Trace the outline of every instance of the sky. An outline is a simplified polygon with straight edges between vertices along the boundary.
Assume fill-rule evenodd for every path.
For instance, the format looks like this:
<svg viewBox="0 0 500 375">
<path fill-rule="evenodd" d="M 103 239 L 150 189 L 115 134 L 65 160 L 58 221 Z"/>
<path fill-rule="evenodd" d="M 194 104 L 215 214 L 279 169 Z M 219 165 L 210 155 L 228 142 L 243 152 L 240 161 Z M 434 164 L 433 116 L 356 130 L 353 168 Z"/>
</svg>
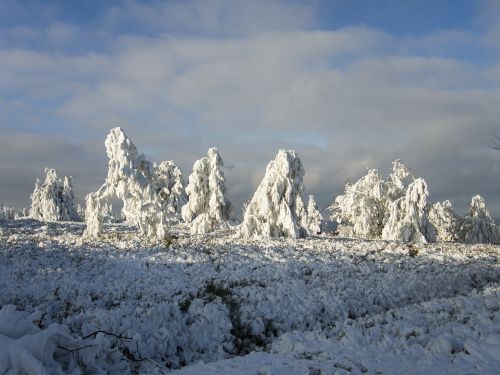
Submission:
<svg viewBox="0 0 500 375">
<path fill-rule="evenodd" d="M 195 161 L 205 155 L 209 147 L 217 146 L 225 163 L 228 194 L 238 212 L 242 202 L 250 199 L 264 174 L 266 166 L 280 148 L 296 150 L 305 168 L 305 195 L 313 194 L 322 209 L 329 205 L 348 181 L 356 181 L 371 167 L 387 174 L 394 159 L 402 159 L 417 175 L 427 180 L 431 203 L 449 198 L 459 214 L 464 214 L 473 195 L 481 193 L 494 217 L 500 217 L 500 153 L 492 149 L 493 134 L 500 134 L 500 0 L 310 0 L 229 0 L 113 1 L 97 0 L 63 1 L 0 0 L 0 201 L 10 206 L 28 207 L 36 178 L 43 178 L 45 167 L 55 168 L 59 175 L 72 175 L 78 201 L 99 188 L 105 179 L 107 162 L 104 143 L 108 130 L 119 125 L 151 161 L 174 160 L 183 170 L 186 180 Z"/>
</svg>

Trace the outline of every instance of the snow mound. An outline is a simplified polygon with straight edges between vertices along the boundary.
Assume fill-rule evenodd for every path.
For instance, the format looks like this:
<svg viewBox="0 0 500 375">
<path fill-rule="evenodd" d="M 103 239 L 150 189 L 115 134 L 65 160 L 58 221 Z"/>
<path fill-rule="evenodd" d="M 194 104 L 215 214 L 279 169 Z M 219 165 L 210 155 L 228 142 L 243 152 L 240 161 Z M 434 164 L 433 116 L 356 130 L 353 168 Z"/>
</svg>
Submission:
<svg viewBox="0 0 500 375">
<path fill-rule="evenodd" d="M 37 179 L 35 184 L 35 188 L 31 197 L 32 203 L 29 215 L 31 218 L 43 221 L 77 221 L 79 217 L 75 208 L 74 201 L 74 197 L 71 177 L 66 177 L 62 180 L 58 179 L 56 169 L 45 169 L 46 176 L 43 184 Z"/>
<path fill-rule="evenodd" d="M 210 148 L 206 157 L 196 161 L 194 164 L 192 173 L 189 177 L 189 182 L 186 188 L 186 192 L 188 196 L 188 201 L 182 209 L 182 217 L 184 221 L 191 224 L 191 234 L 201 234 L 210 232 L 220 227 L 228 226 L 228 222 L 231 218 L 231 204 L 225 195 L 226 191 L 225 182 L 225 178 L 222 170 L 223 162 L 216 148 Z"/>
<path fill-rule="evenodd" d="M 305 172 L 299 157 L 291 150 L 279 150 L 275 159 L 268 164 L 265 175 L 248 206 L 245 212 L 243 222 L 240 227 L 239 234 L 244 237 L 258 236 L 269 237 L 282 237 L 297 238 L 306 236 L 306 231 L 300 224 L 300 218 L 297 213 L 297 207 L 303 207 L 301 196 L 303 188 L 303 177 Z"/>
</svg>

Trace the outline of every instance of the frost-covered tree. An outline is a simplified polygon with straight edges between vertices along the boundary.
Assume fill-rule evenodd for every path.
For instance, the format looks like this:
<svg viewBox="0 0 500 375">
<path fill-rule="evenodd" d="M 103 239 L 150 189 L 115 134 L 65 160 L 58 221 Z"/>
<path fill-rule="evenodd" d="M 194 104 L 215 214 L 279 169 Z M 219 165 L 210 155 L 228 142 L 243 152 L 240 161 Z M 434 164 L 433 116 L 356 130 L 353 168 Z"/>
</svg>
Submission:
<svg viewBox="0 0 500 375">
<path fill-rule="evenodd" d="M 87 196 L 85 218 L 88 227 L 84 235 L 94 237 L 100 234 L 102 230 L 102 217 L 104 206 L 101 202 L 109 197 L 117 197 L 123 201 L 123 207 L 122 211 L 125 215 L 127 220 L 136 224 L 142 234 L 163 238 L 165 234 L 166 216 L 162 200 L 158 192 L 158 186 L 155 176 L 154 165 L 146 159 L 144 155 L 138 153 L 137 149 L 121 128 L 115 128 L 110 131 L 105 141 L 106 151 L 108 158 L 108 174 L 105 182 L 98 191 Z"/>
<path fill-rule="evenodd" d="M 226 191 L 224 174 L 222 170 L 223 162 L 216 148 L 210 148 L 206 157 L 196 161 L 193 167 L 193 171 L 189 177 L 189 182 L 186 188 L 186 192 L 188 196 L 188 201 L 182 208 L 182 217 L 184 221 L 191 224 L 191 234 L 201 234 L 210 232 L 221 226 L 227 226 L 228 222 L 231 218 L 231 204 L 225 195 Z"/>
<path fill-rule="evenodd" d="M 1 203 L 0 204 L 0 220 L 12 220 L 16 219 L 16 211 L 14 208 L 6 206 Z"/>
<path fill-rule="evenodd" d="M 302 199 L 301 195 L 298 195 L 296 199 L 295 210 L 298 222 L 300 226 L 307 230 L 307 226 L 308 214 L 307 209 Z"/>
<path fill-rule="evenodd" d="M 367 238 L 380 238 L 384 222 L 384 217 L 386 213 L 386 202 L 387 198 L 386 187 L 378 171 L 374 169 L 369 169 L 367 174 L 361 178 L 354 184 L 346 184 L 344 194 L 337 197 L 334 202 L 329 208 L 331 212 L 331 219 L 338 222 L 340 235 Z"/>
<path fill-rule="evenodd" d="M 75 200 L 73 190 L 73 178 L 70 176 L 64 176 L 63 183 L 61 195 L 62 205 L 61 210 L 61 214 L 64 219 L 62 220 L 79 220 L 79 216 L 75 207 Z"/>
<path fill-rule="evenodd" d="M 480 195 L 476 195 L 472 199 L 470 208 L 462 223 L 461 234 L 462 240 L 467 243 L 496 243 L 500 241 L 498 228 L 491 217 L 487 208 L 484 200 Z"/>
<path fill-rule="evenodd" d="M 79 219 L 74 204 L 74 197 L 71 177 L 65 177 L 64 180 L 58 179 L 56 169 L 45 169 L 46 177 L 43 184 L 37 179 L 35 184 L 35 188 L 31 197 L 32 203 L 29 215 L 32 218 L 45 221 L 74 221 Z"/>
<path fill-rule="evenodd" d="M 267 237 L 283 237 L 296 238 L 306 236 L 306 231 L 300 224 L 297 214 L 297 199 L 302 195 L 304 170 L 300 159 L 293 150 L 279 150 L 275 159 L 268 164 L 265 175 L 248 206 L 239 230 L 240 235 L 244 237 L 258 236 Z"/>
<path fill-rule="evenodd" d="M 438 202 L 430 206 L 428 214 L 429 221 L 435 229 L 435 239 L 438 241 L 459 241 L 459 218 L 455 213 L 451 203 L 448 199 L 443 202 Z"/>
<path fill-rule="evenodd" d="M 101 199 L 98 193 L 91 193 L 86 196 L 86 205 L 85 216 L 86 228 L 83 236 L 90 237 L 97 237 L 102 232 L 103 222 L 103 218 L 102 211 L 103 209 Z"/>
<path fill-rule="evenodd" d="M 426 237 L 429 230 L 429 223 L 425 212 L 426 202 L 428 195 L 427 184 L 422 178 L 418 178 L 409 185 L 404 196 L 391 203 L 390 203 L 388 220 L 383 229 L 382 234 L 382 239 L 393 240 L 398 240 L 408 242 L 424 243 L 428 242 Z"/>
<path fill-rule="evenodd" d="M 313 195 L 309 195 L 307 210 L 307 217 L 305 227 L 309 234 L 317 234 L 321 233 L 321 224 L 323 220 L 323 217 L 320 212 L 317 206 Z"/>
<path fill-rule="evenodd" d="M 175 222 L 179 220 L 181 216 L 182 208 L 187 202 L 187 198 L 183 181 L 181 169 L 175 165 L 173 161 L 165 161 L 155 167 L 155 175 L 157 183 L 157 191 L 163 203 L 164 208 L 169 217 L 169 221 Z"/>
<path fill-rule="evenodd" d="M 404 196 L 410 184 L 415 180 L 415 176 L 411 170 L 402 163 L 399 158 L 392 163 L 393 165 L 391 174 L 388 176 L 386 184 L 387 203 L 389 204 L 394 201 Z"/>
<path fill-rule="evenodd" d="M 77 207 L 77 212 L 78 216 L 81 221 L 85 221 L 85 208 L 80 204 L 78 204 Z"/>
</svg>

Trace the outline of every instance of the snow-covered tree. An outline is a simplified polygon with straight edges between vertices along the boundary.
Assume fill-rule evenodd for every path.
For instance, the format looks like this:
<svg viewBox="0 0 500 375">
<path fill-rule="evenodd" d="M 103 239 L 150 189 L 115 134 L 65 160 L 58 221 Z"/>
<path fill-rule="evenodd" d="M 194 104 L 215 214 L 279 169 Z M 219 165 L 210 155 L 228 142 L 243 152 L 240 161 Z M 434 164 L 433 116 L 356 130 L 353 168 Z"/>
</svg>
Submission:
<svg viewBox="0 0 500 375">
<path fill-rule="evenodd" d="M 388 200 L 388 204 L 404 196 L 410 184 L 415 180 L 415 176 L 411 170 L 402 163 L 399 158 L 392 163 L 393 165 L 391 174 L 388 176 L 386 184 L 387 193 Z"/>
<path fill-rule="evenodd" d="M 43 184 L 37 179 L 35 184 L 35 188 L 31 197 L 32 203 L 30 211 L 30 217 L 38 220 L 51 221 L 74 221 L 79 219 L 74 204 L 74 198 L 71 177 L 66 177 L 62 180 L 58 179 L 56 169 L 45 169 L 46 177 Z"/>
<path fill-rule="evenodd" d="M 459 241 L 459 219 L 454 211 L 451 203 L 448 199 L 443 202 L 438 202 L 432 205 L 429 209 L 428 218 L 429 216 L 429 221 L 435 229 L 435 239 L 438 241 Z"/>
<path fill-rule="evenodd" d="M 14 220 L 16 217 L 16 211 L 14 208 L 8 207 L 0 203 L 0 220 Z"/>
<path fill-rule="evenodd" d="M 269 237 L 285 237 L 296 238 L 306 236 L 306 231 L 300 224 L 297 214 L 297 199 L 302 195 L 304 170 L 300 159 L 293 150 L 279 150 L 275 159 L 268 164 L 265 175 L 248 206 L 239 230 L 240 235 L 244 237 L 258 236 Z"/>
<path fill-rule="evenodd" d="M 175 222 L 179 220 L 181 216 L 182 208 L 187 202 L 187 198 L 182 177 L 182 172 L 180 168 L 175 165 L 173 161 L 165 161 L 154 168 L 157 185 L 157 191 L 163 203 L 164 208 L 169 217 L 169 221 Z"/>
<path fill-rule="evenodd" d="M 84 232 L 84 236 L 89 237 L 97 237 L 102 231 L 103 224 L 102 207 L 102 203 L 98 193 L 91 193 L 86 196 L 86 205 L 85 216 L 86 228 Z"/>
<path fill-rule="evenodd" d="M 317 206 L 313 195 L 309 195 L 307 210 L 307 216 L 306 223 L 305 227 L 309 234 L 317 234 L 321 233 L 321 224 L 323 220 L 323 217 L 320 212 Z"/>
<path fill-rule="evenodd" d="M 498 228 L 491 217 L 487 208 L 484 200 L 480 195 L 476 195 L 472 199 L 470 208 L 462 223 L 461 234 L 462 240 L 467 243 L 496 243 L 500 241 Z"/>
<path fill-rule="evenodd" d="M 339 225 L 338 229 L 341 235 L 365 238 L 380 238 L 384 222 L 384 217 L 386 213 L 386 203 L 387 197 L 385 184 L 377 170 L 373 169 L 369 169 L 367 174 L 361 178 L 354 184 L 346 184 L 345 190 L 344 194 L 337 197 L 334 202 L 329 208 L 331 212 L 331 219 L 337 221 Z"/>
<path fill-rule="evenodd" d="M 405 196 L 400 198 L 395 201 L 390 203 L 388 220 L 383 229 L 382 234 L 382 239 L 393 240 L 398 240 L 408 242 L 424 243 L 428 242 L 426 236 L 429 230 L 429 223 L 425 212 L 426 202 L 428 195 L 427 184 L 422 178 L 418 178 L 411 183 L 407 188 Z"/>
<path fill-rule="evenodd" d="M 308 215 L 307 208 L 306 208 L 301 195 L 298 195 L 296 199 L 295 205 L 296 209 L 295 210 L 297 219 L 300 226 L 307 230 L 307 225 Z"/>
<path fill-rule="evenodd" d="M 81 221 L 85 221 L 85 208 L 80 204 L 78 204 L 77 207 L 77 212 L 78 216 Z"/>
<path fill-rule="evenodd" d="M 206 157 L 196 161 L 193 167 L 193 171 L 189 177 L 189 182 L 186 188 L 186 192 L 188 196 L 188 201 L 182 208 L 182 217 L 185 222 L 191 223 L 191 234 L 200 234 L 207 233 L 216 229 L 217 227 L 226 226 L 231 218 L 231 204 L 226 197 L 225 178 L 222 170 L 223 162 L 216 148 L 210 148 Z"/>
<path fill-rule="evenodd" d="M 158 193 L 158 188 L 153 164 L 146 159 L 144 155 L 138 153 L 137 149 L 121 128 L 113 128 L 107 136 L 105 143 L 108 160 L 108 174 L 105 182 L 98 191 L 87 196 L 85 218 L 88 227 L 84 235 L 91 236 L 98 236 L 102 230 L 102 211 L 104 207 L 102 201 L 109 197 L 117 197 L 123 201 L 123 207 L 122 211 L 130 222 L 137 224 L 142 234 L 163 237 L 165 233 L 166 217 L 161 198 Z"/>
</svg>

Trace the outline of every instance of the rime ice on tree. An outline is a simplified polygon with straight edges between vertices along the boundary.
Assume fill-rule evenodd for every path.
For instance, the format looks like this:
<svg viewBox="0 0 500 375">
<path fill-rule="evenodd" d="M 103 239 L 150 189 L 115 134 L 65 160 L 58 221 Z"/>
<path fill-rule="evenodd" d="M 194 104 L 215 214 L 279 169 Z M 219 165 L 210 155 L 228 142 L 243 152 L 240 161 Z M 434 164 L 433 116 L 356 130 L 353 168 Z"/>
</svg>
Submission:
<svg viewBox="0 0 500 375">
<path fill-rule="evenodd" d="M 45 169 L 46 177 L 43 184 L 37 179 L 35 184 L 35 188 L 31 197 L 32 203 L 29 215 L 32 218 L 45 221 L 74 221 L 79 219 L 74 204 L 74 197 L 71 177 L 64 177 L 64 180 L 59 180 L 55 169 Z"/>
<path fill-rule="evenodd" d="M 210 232 L 218 227 L 226 225 L 231 217 L 231 205 L 225 194 L 226 190 L 225 185 L 225 178 L 222 170 L 223 162 L 216 148 L 210 148 L 206 157 L 196 161 L 193 167 L 193 171 L 189 177 L 189 182 L 186 188 L 186 192 L 188 196 L 188 201 L 182 208 L 182 216 L 183 220 L 191 224 L 191 234 L 201 234 Z"/>
<path fill-rule="evenodd" d="M 14 208 L 9 207 L 5 206 L 1 203 L 0 204 L 0 220 L 14 220 L 16 217 L 16 212 Z"/>
<path fill-rule="evenodd" d="M 130 223 L 137 224 L 142 234 L 162 238 L 165 234 L 166 224 L 170 216 L 166 207 L 170 197 L 163 189 L 166 183 L 163 174 L 164 162 L 157 168 L 142 155 L 138 153 L 137 149 L 121 128 L 113 128 L 107 136 L 105 143 L 108 160 L 108 174 L 105 182 L 98 191 L 87 196 L 87 205 L 85 216 L 87 227 L 84 235 L 91 236 L 98 236 L 102 230 L 102 218 L 104 206 L 101 202 L 106 198 L 115 196 L 123 201 L 123 207 L 122 212 Z"/>
<path fill-rule="evenodd" d="M 180 220 L 182 207 L 186 204 L 187 198 L 182 178 L 182 173 L 179 167 L 176 166 L 173 161 L 164 161 L 155 167 L 155 176 L 157 183 L 157 192 L 164 203 L 165 208 L 171 220 L 176 221 Z"/>
<path fill-rule="evenodd" d="M 382 231 L 386 206 L 386 187 L 378 171 L 374 169 L 369 169 L 367 175 L 361 178 L 353 185 L 349 184 L 346 185 L 344 194 L 337 197 L 332 206 L 328 208 L 332 212 L 331 218 L 339 223 L 339 231 L 342 236 L 348 236 L 368 238 L 380 238 Z"/>
<path fill-rule="evenodd" d="M 476 195 L 472 199 L 470 208 L 463 221 L 461 232 L 462 240 L 467 243 L 497 243 L 500 239 L 498 229 L 490 215 L 484 200 L 480 195 Z"/>
<path fill-rule="evenodd" d="M 323 218 L 317 206 L 313 195 L 309 195 L 307 210 L 306 228 L 309 234 L 319 234 L 321 231 L 321 225 Z"/>
<path fill-rule="evenodd" d="M 435 239 L 438 241 L 459 241 L 459 235 L 458 231 L 459 227 L 459 219 L 455 213 L 449 200 L 445 200 L 444 202 L 437 202 L 430 207 L 428 215 L 429 221 L 435 229 Z"/>
<path fill-rule="evenodd" d="M 408 186 L 405 196 L 398 199 L 390 204 L 388 220 L 382 231 L 382 238 L 389 240 L 398 240 L 406 242 L 427 243 L 426 235 L 428 231 L 428 221 L 425 212 L 426 202 L 428 195 L 427 185 L 423 179 L 417 179 Z"/>
<path fill-rule="evenodd" d="M 393 162 L 392 173 L 388 177 L 386 184 L 387 196 L 390 201 L 394 201 L 404 196 L 409 185 L 415 180 L 415 176 L 408 167 L 403 164 L 399 158 Z"/>
<path fill-rule="evenodd" d="M 239 230 L 241 236 L 246 237 L 256 236 L 271 237 L 283 237 L 296 238 L 306 236 L 306 231 L 300 224 L 297 214 L 297 200 L 303 189 L 303 183 L 304 169 L 300 160 L 293 150 L 279 150 L 275 159 L 268 164 L 265 175 L 248 206 L 245 213 L 243 222 Z"/>
</svg>

